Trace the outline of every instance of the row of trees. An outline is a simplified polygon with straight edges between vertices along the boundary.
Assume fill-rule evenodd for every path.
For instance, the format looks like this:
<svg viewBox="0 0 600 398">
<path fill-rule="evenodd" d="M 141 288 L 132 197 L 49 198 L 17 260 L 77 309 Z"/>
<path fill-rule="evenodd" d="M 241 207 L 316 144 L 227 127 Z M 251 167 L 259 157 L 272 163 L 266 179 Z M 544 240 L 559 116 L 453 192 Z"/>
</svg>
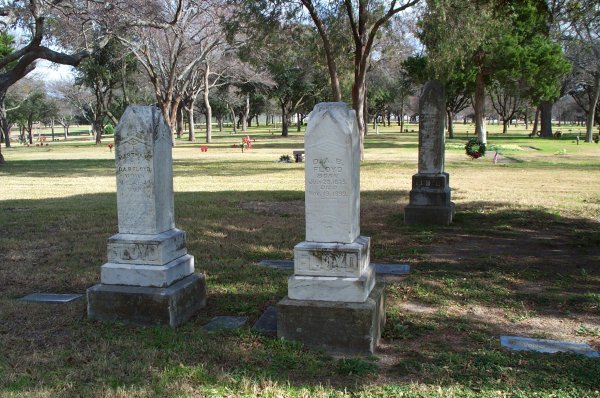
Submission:
<svg viewBox="0 0 600 398">
<path fill-rule="evenodd" d="M 27 104 L 22 97 L 7 98 L 8 89 L 33 70 L 39 58 L 78 67 L 75 87 L 67 83 L 51 89 L 51 97 L 68 103 L 89 117 L 99 143 L 104 122 L 116 122 L 125 106 L 133 102 L 156 103 L 175 134 L 182 129 L 184 113 L 190 122 L 189 138 L 194 140 L 194 111 L 199 108 L 209 121 L 228 113 L 245 128 L 255 114 L 265 110 L 271 99 L 277 102 L 282 118 L 282 135 L 287 135 L 293 113 L 305 114 L 318 100 L 351 101 L 363 138 L 367 131 L 368 114 L 404 113 L 407 99 L 423 81 L 435 78 L 446 84 L 448 119 L 469 105 L 473 105 L 477 134 L 482 141 L 486 140 L 484 112 L 487 97 L 505 122 L 532 105 L 541 115 L 541 135 L 551 136 L 551 106 L 561 95 L 572 94 L 588 115 L 586 141 L 590 141 L 600 90 L 598 4 L 590 0 L 484 0 L 470 3 L 459 0 L 350 1 L 282 0 L 243 1 L 239 0 L 122 0 L 94 2 L 30 0 L 6 3 L 0 10 L 0 24 L 13 29 L 12 37 L 6 30 L 0 35 L 0 134 L 10 146 L 8 114 Z M 206 124 L 206 141 L 211 141 L 211 123 Z"/>
</svg>

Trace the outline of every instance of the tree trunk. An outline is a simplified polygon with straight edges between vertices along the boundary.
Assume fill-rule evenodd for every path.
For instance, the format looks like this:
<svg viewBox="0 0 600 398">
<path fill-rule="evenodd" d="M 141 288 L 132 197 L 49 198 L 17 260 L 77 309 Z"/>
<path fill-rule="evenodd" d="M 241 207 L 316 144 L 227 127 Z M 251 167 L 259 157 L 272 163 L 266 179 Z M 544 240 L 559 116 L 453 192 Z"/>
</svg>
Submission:
<svg viewBox="0 0 600 398">
<path fill-rule="evenodd" d="M 192 142 L 195 141 L 195 129 L 194 122 L 195 124 L 194 115 L 194 100 L 192 100 L 191 106 L 187 109 L 188 111 L 189 126 L 188 131 L 189 132 L 188 141 Z"/>
<path fill-rule="evenodd" d="M 97 144 L 101 144 L 102 132 L 102 127 L 103 129 L 102 122 L 103 117 L 97 117 L 93 119 L 92 130 L 93 131 L 96 138 L 95 139 L 95 143 Z"/>
<path fill-rule="evenodd" d="M 537 135 L 538 122 L 539 120 L 540 108 L 539 105 L 536 109 L 535 115 L 534 116 L 534 120 L 533 124 L 532 131 L 531 135 L 533 136 Z"/>
<path fill-rule="evenodd" d="M 255 117 L 256 121 L 256 126 L 259 127 L 259 116 L 257 113 Z"/>
<path fill-rule="evenodd" d="M 528 116 L 526 112 L 523 116 L 524 116 L 524 121 L 525 129 L 527 132 L 528 128 Z"/>
<path fill-rule="evenodd" d="M 249 94 L 246 94 L 245 101 L 244 110 L 241 116 L 242 130 L 243 133 L 247 133 L 248 121 L 248 119 L 250 111 L 250 105 Z"/>
<path fill-rule="evenodd" d="M 286 137 L 288 136 L 289 131 L 289 127 L 291 120 L 291 116 L 285 104 L 282 103 L 281 105 L 282 125 L 281 136 Z"/>
<path fill-rule="evenodd" d="M 183 102 L 180 102 L 177 109 L 176 118 L 176 134 L 178 139 L 181 139 L 183 132 L 184 128 L 183 111 Z"/>
<path fill-rule="evenodd" d="M 237 133 L 236 120 L 236 116 L 234 111 L 233 108 L 228 105 L 227 105 L 230 111 L 230 118 L 231 118 L 233 134 L 235 134 Z"/>
<path fill-rule="evenodd" d="M 217 119 L 218 124 L 219 132 L 223 132 L 223 124 L 224 126 L 223 120 L 223 116 L 218 116 Z M 208 120 L 207 118 L 207 123 L 209 123 Z"/>
<path fill-rule="evenodd" d="M 301 132 L 302 121 L 301 114 L 299 113 L 297 113 L 297 132 Z"/>
<path fill-rule="evenodd" d="M 447 115 L 448 133 L 448 137 L 449 139 L 453 139 L 454 138 L 453 125 L 453 115 L 451 111 L 449 110 L 447 110 Z"/>
<path fill-rule="evenodd" d="M 53 142 L 55 138 L 54 123 L 54 119 L 51 119 L 51 134 L 52 140 Z"/>
<path fill-rule="evenodd" d="M 598 102 L 600 95 L 600 71 L 594 75 L 594 84 L 592 96 L 590 99 L 589 110 L 586 121 L 586 131 L 585 142 L 592 142 L 593 129 L 595 122 L 595 118 L 596 106 Z"/>
<path fill-rule="evenodd" d="M 552 112 L 553 102 L 549 101 L 540 101 L 540 136 L 547 138 L 552 138 L 553 135 L 552 130 L 552 126 L 551 122 L 552 120 Z"/>
<path fill-rule="evenodd" d="M 506 134 L 507 133 L 508 125 L 509 121 L 505 120 L 503 120 L 503 129 L 502 134 Z"/>
<path fill-rule="evenodd" d="M 483 72 L 480 68 L 477 74 L 476 79 L 476 84 L 475 91 L 474 102 L 473 106 L 475 115 L 475 132 L 479 141 L 483 143 L 487 143 L 487 137 L 486 130 L 484 113 L 485 107 L 485 84 Z"/>
</svg>

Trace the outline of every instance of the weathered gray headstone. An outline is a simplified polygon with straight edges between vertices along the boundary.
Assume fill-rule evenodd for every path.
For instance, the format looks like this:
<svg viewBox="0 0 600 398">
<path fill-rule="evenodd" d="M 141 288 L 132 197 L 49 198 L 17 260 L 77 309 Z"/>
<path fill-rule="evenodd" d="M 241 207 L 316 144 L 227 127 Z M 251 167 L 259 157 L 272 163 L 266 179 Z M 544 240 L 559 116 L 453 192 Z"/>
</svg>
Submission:
<svg viewBox="0 0 600 398">
<path fill-rule="evenodd" d="M 445 136 L 444 132 L 446 111 L 445 100 L 445 94 L 443 86 L 438 81 L 428 81 L 424 88 L 419 103 L 419 148 L 418 173 L 412 176 L 412 189 L 410 193 L 410 201 L 404 211 L 406 224 L 439 224 L 446 225 L 451 223 L 454 211 L 454 204 L 451 200 L 451 193 L 449 185 L 449 175 L 444 172 L 445 142 Z"/>
<path fill-rule="evenodd" d="M 175 228 L 174 219 L 172 166 L 172 147 L 170 130 L 157 107 L 146 106 L 129 106 L 115 130 L 118 221 L 119 233 L 108 239 L 107 262 L 101 269 L 101 284 L 88 289 L 88 316 L 93 319 L 144 324 L 168 324 L 174 327 L 184 322 L 206 303 L 206 290 L 204 276 L 194 274 L 194 257 L 187 253 L 185 232 Z"/>
<path fill-rule="evenodd" d="M 316 105 L 311 114 L 305 136 L 305 173 L 306 240 L 294 247 L 294 274 L 288 279 L 288 296 L 278 303 L 278 336 L 302 341 L 307 345 L 332 351 L 349 352 L 372 352 L 380 336 L 379 329 L 372 325 L 380 322 L 381 311 L 376 310 L 383 302 L 383 289 L 372 290 L 375 284 L 375 272 L 369 261 L 370 238 L 360 235 L 360 141 L 355 112 L 344 103 L 321 103 Z M 341 338 L 340 333 L 324 336 L 318 319 L 306 316 L 315 309 L 318 305 L 321 316 L 330 318 L 331 326 L 351 336 L 358 334 L 355 338 Z M 365 329 L 352 327 L 357 316 L 369 326 Z M 358 303 L 361 310 L 351 314 L 347 312 L 350 303 Z"/>
</svg>

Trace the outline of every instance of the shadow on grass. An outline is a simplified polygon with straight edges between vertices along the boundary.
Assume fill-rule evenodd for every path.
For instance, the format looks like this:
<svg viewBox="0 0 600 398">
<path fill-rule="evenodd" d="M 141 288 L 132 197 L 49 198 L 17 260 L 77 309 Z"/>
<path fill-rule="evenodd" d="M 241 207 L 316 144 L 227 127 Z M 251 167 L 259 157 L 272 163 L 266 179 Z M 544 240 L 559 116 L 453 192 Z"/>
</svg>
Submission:
<svg viewBox="0 0 600 398">
<path fill-rule="evenodd" d="M 52 307 L 17 302 L 12 299 L 33 291 L 59 292 L 80 291 L 98 282 L 100 266 L 105 262 L 106 239 L 117 231 L 115 194 L 100 194 L 58 199 L 3 201 L 0 218 L 0 287 L 0 346 L 7 347 L 0 356 L 0 391 L 18 394 L 42 389 L 75 395 L 100 395 L 118 391 L 133 395 L 167 395 L 184 391 L 210 395 L 244 394 L 273 382 L 284 392 L 296 393 L 299 389 L 360 392 L 366 390 L 388 396 L 405 391 L 417 395 L 413 382 L 433 386 L 430 395 L 493 393 L 498 390 L 521 392 L 524 397 L 545 391 L 584 396 L 598 388 L 599 361 L 567 355 L 504 352 L 497 341 L 499 334 L 515 333 L 514 323 L 496 322 L 484 316 L 443 312 L 450 305 L 507 311 L 516 317 L 549 316 L 560 319 L 599 316 L 599 225 L 589 220 L 567 218 L 543 209 L 513 209 L 509 203 L 475 202 L 458 204 L 454 225 L 443 227 L 407 227 L 402 224 L 402 207 L 408 200 L 406 191 L 371 191 L 362 193 L 361 230 L 372 238 L 372 261 L 410 262 L 414 272 L 401 284 L 390 284 L 388 318 L 382 349 L 386 358 L 375 372 L 367 357 L 349 367 L 324 354 L 305 350 L 298 344 L 261 336 L 248 330 L 210 334 L 200 328 L 214 315 L 246 315 L 254 322 L 265 307 L 278 301 L 286 292 L 287 272 L 259 267 L 255 264 L 262 258 L 292 258 L 292 247 L 304 238 L 304 215 L 286 208 L 286 202 L 302 201 L 304 192 L 290 191 L 227 192 L 176 193 L 176 225 L 188 233 L 188 251 L 196 257 L 196 269 L 207 274 L 209 305 L 184 326 L 174 331 L 166 327 L 140 328 L 86 321 L 84 302 Z M 400 306 L 407 300 L 416 300 L 439 309 L 429 314 L 410 314 Z M 238 205 L 250 202 L 280 202 L 280 206 L 249 210 Z M 541 283 L 542 291 L 523 289 Z"/>
</svg>

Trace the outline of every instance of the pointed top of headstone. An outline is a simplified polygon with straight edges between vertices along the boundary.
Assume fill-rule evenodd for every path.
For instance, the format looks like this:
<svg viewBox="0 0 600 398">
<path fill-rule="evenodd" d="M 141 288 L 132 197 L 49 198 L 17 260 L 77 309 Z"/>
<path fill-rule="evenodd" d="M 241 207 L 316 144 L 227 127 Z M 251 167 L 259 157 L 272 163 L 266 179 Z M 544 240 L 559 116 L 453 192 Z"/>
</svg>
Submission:
<svg viewBox="0 0 600 398">
<path fill-rule="evenodd" d="M 444 172 L 444 151 L 445 137 L 444 133 L 445 125 L 446 108 L 445 101 L 445 90 L 441 83 L 437 81 L 428 81 L 424 87 L 419 102 L 419 163 L 418 172 L 421 174 L 440 174 Z"/>
<path fill-rule="evenodd" d="M 115 130 L 115 144 L 117 145 L 130 140 L 138 140 L 143 141 L 148 139 L 148 132 L 152 132 L 152 138 L 154 141 L 163 140 L 171 141 L 170 129 L 163 117 L 161 112 L 156 106 L 151 106 L 129 105 L 121 118 Z"/>
</svg>

